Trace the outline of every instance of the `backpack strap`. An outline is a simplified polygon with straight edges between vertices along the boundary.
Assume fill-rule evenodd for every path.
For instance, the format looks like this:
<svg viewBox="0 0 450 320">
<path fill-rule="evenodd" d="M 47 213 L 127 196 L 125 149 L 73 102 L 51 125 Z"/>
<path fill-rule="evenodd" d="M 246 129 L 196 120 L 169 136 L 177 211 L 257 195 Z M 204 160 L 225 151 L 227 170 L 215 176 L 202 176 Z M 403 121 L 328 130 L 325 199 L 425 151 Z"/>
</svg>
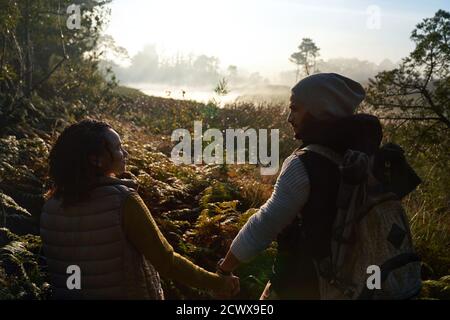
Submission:
<svg viewBox="0 0 450 320">
<path fill-rule="evenodd" d="M 309 151 L 314 152 L 328 159 L 334 163 L 339 166 L 342 162 L 343 160 L 343 156 L 337 153 L 331 149 L 327 147 L 321 145 L 315 144 L 311 144 L 299 150 L 305 152 L 305 151 Z"/>
<path fill-rule="evenodd" d="M 395 200 L 399 200 L 397 195 L 393 193 L 389 192 L 387 193 L 382 193 L 374 197 L 368 197 L 367 202 L 362 206 L 358 212 L 357 218 L 356 222 L 360 222 L 374 207 L 383 202 Z"/>
<path fill-rule="evenodd" d="M 414 262 L 419 262 L 420 260 L 419 256 L 414 253 L 403 253 L 385 262 L 380 266 L 381 272 L 381 284 L 385 281 L 391 272 L 407 264 Z M 357 298 L 357 299 L 362 300 L 368 300 L 372 298 L 376 290 L 371 290 L 365 287 Z M 412 296 L 413 296 L 417 293 L 413 293 Z"/>
</svg>

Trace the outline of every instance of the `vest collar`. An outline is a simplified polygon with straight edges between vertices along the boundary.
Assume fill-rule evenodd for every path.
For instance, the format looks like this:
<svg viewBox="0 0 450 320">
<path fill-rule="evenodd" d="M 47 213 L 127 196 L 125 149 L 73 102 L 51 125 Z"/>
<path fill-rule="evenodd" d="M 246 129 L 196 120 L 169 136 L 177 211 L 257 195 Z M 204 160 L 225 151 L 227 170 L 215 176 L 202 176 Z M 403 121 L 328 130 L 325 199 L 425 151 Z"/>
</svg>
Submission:
<svg viewBox="0 0 450 320">
<path fill-rule="evenodd" d="M 316 144 L 309 144 L 301 148 L 302 151 L 311 151 L 317 153 L 326 158 L 327 158 L 336 164 L 339 165 L 341 164 L 343 160 L 343 156 L 339 154 L 330 148 L 322 145 Z"/>
<path fill-rule="evenodd" d="M 110 185 L 124 185 L 130 188 L 137 189 L 139 184 L 135 181 L 131 179 L 121 179 L 113 177 L 106 176 L 102 176 L 97 178 L 93 184 L 96 187 Z"/>
</svg>

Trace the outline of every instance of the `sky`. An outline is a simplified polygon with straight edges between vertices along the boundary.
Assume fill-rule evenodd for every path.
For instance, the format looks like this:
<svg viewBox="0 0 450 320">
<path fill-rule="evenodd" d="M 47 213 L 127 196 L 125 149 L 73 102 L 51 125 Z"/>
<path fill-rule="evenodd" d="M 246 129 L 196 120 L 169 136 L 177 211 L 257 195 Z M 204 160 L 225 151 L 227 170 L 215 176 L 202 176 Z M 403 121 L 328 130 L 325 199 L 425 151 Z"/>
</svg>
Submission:
<svg viewBox="0 0 450 320">
<path fill-rule="evenodd" d="M 117 44 L 126 48 L 131 56 L 143 49 L 145 45 L 154 44 L 160 54 L 169 56 L 177 54 L 204 54 L 218 57 L 223 68 L 231 64 L 250 71 L 257 71 L 266 76 L 293 68 L 288 58 L 295 51 L 303 38 L 310 37 L 320 49 L 321 58 L 326 59 L 343 57 L 360 59 L 378 63 L 387 58 L 395 62 L 406 56 L 415 47 L 409 37 L 416 24 L 426 17 L 432 17 L 438 9 L 450 10 L 450 0 L 398 0 L 394 1 L 338 0 L 309 1 L 304 0 L 134 0 L 113 0 L 110 22 L 105 32 L 113 36 Z"/>
</svg>

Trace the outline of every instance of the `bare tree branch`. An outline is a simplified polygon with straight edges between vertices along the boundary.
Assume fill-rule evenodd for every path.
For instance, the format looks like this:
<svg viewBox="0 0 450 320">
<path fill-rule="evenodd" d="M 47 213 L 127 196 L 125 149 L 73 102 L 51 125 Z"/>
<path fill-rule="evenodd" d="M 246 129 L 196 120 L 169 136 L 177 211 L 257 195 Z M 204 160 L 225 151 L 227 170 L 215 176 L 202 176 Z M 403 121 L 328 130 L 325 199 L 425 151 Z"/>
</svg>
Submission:
<svg viewBox="0 0 450 320">
<path fill-rule="evenodd" d="M 390 107 L 394 108 L 411 109 L 429 110 L 433 110 L 429 107 L 428 107 L 420 105 L 416 106 L 411 106 L 398 104 L 392 103 L 382 103 L 384 102 L 375 103 L 369 102 L 372 106 L 377 107 Z"/>
<path fill-rule="evenodd" d="M 423 94 L 425 98 L 436 115 L 438 115 L 439 119 L 450 128 L 450 120 L 443 115 L 439 110 L 437 106 L 435 105 L 429 92 L 427 91 L 429 90 L 424 89 L 423 92 Z"/>
<path fill-rule="evenodd" d="M 4 63 L 5 59 L 6 49 L 6 42 L 7 40 L 5 35 L 2 31 L 2 38 L 3 42 L 2 53 L 0 63 L 0 70 L 3 70 Z"/>
<path fill-rule="evenodd" d="M 68 60 L 67 57 L 63 57 L 45 76 L 37 83 L 33 85 L 32 90 L 33 91 L 37 89 L 39 87 L 46 81 L 50 78 L 53 73 L 67 60 Z"/>
<path fill-rule="evenodd" d="M 441 121 L 441 118 L 437 117 L 379 117 L 380 120 L 398 120 L 415 121 Z"/>
<path fill-rule="evenodd" d="M 430 69 L 425 82 L 422 90 L 426 90 L 427 87 L 433 73 L 434 68 L 433 55 L 433 48 L 431 48 L 430 59 Z"/>
</svg>

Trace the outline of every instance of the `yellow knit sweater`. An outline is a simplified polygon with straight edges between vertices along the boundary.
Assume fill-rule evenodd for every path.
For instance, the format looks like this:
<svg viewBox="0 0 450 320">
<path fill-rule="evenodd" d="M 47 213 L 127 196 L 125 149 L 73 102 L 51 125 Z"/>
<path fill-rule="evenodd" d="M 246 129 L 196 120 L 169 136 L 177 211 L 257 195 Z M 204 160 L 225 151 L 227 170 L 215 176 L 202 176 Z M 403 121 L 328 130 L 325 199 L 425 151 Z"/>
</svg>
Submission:
<svg viewBox="0 0 450 320">
<path fill-rule="evenodd" d="M 162 276 L 178 281 L 190 286 L 205 289 L 219 290 L 224 287 L 224 277 L 220 276 L 215 273 L 209 272 L 176 253 L 160 231 L 149 210 L 141 198 L 137 193 L 132 193 L 126 199 L 124 205 L 123 223 L 125 233 L 129 240 L 153 265 Z"/>
</svg>

